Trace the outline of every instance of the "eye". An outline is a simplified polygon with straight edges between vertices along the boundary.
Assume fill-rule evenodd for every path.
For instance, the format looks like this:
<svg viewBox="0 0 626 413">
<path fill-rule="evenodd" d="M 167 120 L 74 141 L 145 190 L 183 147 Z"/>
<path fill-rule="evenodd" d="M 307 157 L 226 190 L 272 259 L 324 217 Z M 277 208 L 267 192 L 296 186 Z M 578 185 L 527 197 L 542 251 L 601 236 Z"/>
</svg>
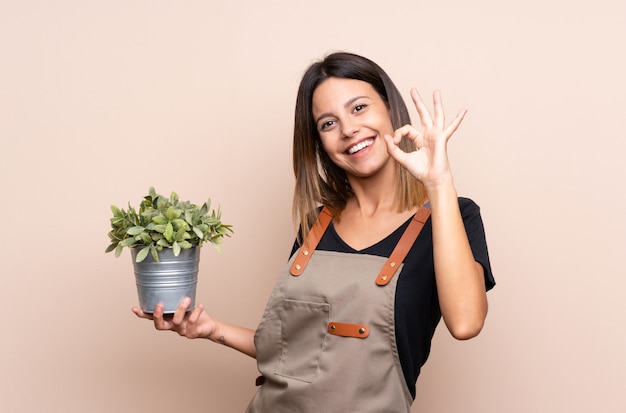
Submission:
<svg viewBox="0 0 626 413">
<path fill-rule="evenodd" d="M 365 104 L 359 104 L 354 107 L 353 112 L 360 112 L 366 108 L 368 106 Z"/>
<path fill-rule="evenodd" d="M 335 124 L 335 121 L 333 120 L 327 120 L 329 121 L 322 122 L 319 126 L 319 130 L 323 131 L 326 130 L 331 127 Z"/>
</svg>

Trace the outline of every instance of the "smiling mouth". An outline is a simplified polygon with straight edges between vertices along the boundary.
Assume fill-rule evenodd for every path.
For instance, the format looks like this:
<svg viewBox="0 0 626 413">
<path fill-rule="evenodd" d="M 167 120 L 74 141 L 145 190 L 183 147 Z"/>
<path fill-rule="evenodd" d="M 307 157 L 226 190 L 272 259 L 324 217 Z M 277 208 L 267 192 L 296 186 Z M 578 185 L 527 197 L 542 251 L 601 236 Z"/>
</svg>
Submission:
<svg viewBox="0 0 626 413">
<path fill-rule="evenodd" d="M 375 140 L 370 138 L 360 142 L 353 146 L 347 149 L 346 153 L 350 154 L 351 155 L 356 153 L 372 145 L 374 141 Z"/>
</svg>

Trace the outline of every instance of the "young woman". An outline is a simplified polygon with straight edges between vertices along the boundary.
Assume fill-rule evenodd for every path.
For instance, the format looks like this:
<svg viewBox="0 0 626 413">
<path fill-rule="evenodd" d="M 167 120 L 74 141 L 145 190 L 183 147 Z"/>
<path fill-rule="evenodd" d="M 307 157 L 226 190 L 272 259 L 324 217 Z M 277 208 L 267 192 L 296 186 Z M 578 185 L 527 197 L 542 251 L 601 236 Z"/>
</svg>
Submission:
<svg viewBox="0 0 626 413">
<path fill-rule="evenodd" d="M 294 218 L 299 224 L 299 234 L 286 269 L 279 278 L 256 331 L 223 323 L 211 318 L 200 304 L 189 312 L 189 299 L 183 301 L 172 318 L 164 318 L 162 305 L 149 315 L 134 307 L 136 316 L 153 320 L 158 330 L 173 330 L 182 336 L 208 338 L 256 358 L 260 372 L 259 389 L 249 406 L 247 412 L 408 412 L 415 396 L 415 384 L 421 368 L 427 360 L 434 331 L 441 317 L 452 336 L 463 341 L 480 333 L 487 314 L 486 291 L 494 286 L 479 208 L 472 200 L 458 197 L 447 156 L 447 142 L 465 117 L 465 109 L 446 125 L 440 92 L 434 92 L 432 115 L 415 88 L 410 92 L 421 121 L 419 127 L 412 127 L 404 101 L 386 73 L 371 60 L 349 53 L 333 53 L 308 68 L 300 84 L 296 104 L 293 152 L 296 183 L 293 207 Z"/>
</svg>

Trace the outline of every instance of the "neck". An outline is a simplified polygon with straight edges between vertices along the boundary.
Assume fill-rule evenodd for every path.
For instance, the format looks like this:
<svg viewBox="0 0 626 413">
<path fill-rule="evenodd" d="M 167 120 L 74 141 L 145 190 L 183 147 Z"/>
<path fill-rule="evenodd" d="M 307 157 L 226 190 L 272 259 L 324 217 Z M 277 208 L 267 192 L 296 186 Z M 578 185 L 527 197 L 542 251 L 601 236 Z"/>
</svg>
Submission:
<svg viewBox="0 0 626 413">
<path fill-rule="evenodd" d="M 350 208 L 364 216 L 372 216 L 381 211 L 388 212 L 396 210 L 396 189 L 398 184 L 397 179 L 395 162 L 391 162 L 390 167 L 386 168 L 376 175 L 365 178 L 353 177 L 348 178 L 355 196 L 347 201 L 346 208 Z"/>
</svg>

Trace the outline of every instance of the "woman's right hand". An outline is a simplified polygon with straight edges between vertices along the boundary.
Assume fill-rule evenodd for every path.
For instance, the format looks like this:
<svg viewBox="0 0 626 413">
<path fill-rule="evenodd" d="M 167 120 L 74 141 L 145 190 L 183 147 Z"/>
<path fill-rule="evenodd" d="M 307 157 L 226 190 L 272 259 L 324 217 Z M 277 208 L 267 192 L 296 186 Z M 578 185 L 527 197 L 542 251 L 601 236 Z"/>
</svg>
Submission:
<svg viewBox="0 0 626 413">
<path fill-rule="evenodd" d="M 393 136 L 389 135 L 385 136 L 388 152 L 397 162 L 405 168 L 426 187 L 428 198 L 432 198 L 429 190 L 444 187 L 454 186 L 447 152 L 447 143 L 458 128 L 467 113 L 466 109 L 461 109 L 452 122 L 446 125 L 441 93 L 437 90 L 433 94 L 433 104 L 434 110 L 432 115 L 416 89 L 412 88 L 410 93 L 421 121 L 421 131 L 409 124 L 396 129 Z M 407 137 L 415 143 L 416 150 L 409 152 L 404 152 L 398 145 L 403 137 Z"/>
<path fill-rule="evenodd" d="M 208 338 L 215 337 L 219 326 L 218 322 L 208 315 L 205 310 L 203 305 L 198 305 L 192 310 L 188 312 L 191 301 L 190 297 L 185 297 L 178 306 L 173 315 L 164 315 L 164 308 L 162 304 L 157 304 L 152 314 L 146 313 L 136 306 L 132 308 L 133 313 L 140 318 L 152 320 L 157 330 L 169 330 L 177 332 L 180 335 L 189 338 Z"/>
</svg>

